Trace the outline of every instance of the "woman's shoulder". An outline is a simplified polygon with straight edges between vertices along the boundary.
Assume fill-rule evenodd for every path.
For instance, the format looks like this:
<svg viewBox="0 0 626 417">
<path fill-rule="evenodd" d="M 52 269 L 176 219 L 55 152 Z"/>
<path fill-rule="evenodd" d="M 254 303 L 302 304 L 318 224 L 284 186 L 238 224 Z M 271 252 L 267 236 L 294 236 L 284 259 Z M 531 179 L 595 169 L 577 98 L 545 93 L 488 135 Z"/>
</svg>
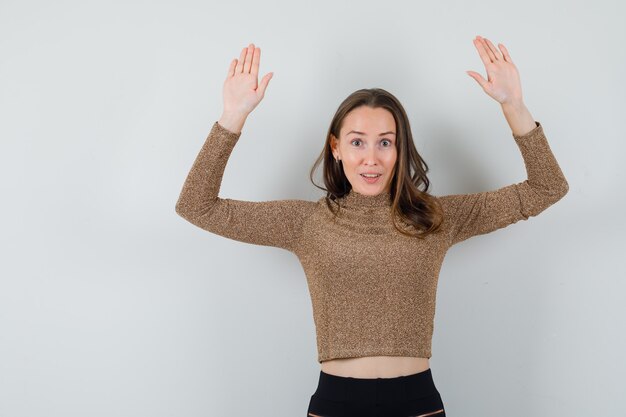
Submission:
<svg viewBox="0 0 626 417">
<path fill-rule="evenodd" d="M 438 195 L 430 194 L 430 196 L 436 199 L 441 206 L 444 212 L 448 213 L 454 209 L 459 203 L 462 199 L 464 195 L 462 194 L 454 194 Z"/>
</svg>

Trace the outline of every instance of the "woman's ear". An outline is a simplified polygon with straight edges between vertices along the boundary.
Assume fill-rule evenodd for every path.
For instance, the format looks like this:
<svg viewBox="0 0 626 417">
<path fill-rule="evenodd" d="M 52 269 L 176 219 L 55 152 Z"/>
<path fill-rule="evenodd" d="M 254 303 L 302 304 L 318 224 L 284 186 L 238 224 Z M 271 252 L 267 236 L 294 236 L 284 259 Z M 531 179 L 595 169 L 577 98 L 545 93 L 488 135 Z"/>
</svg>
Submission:
<svg viewBox="0 0 626 417">
<path fill-rule="evenodd" d="M 338 140 L 331 132 L 330 137 L 330 144 L 331 150 L 334 157 L 334 152 L 336 151 L 338 144 Z"/>
</svg>

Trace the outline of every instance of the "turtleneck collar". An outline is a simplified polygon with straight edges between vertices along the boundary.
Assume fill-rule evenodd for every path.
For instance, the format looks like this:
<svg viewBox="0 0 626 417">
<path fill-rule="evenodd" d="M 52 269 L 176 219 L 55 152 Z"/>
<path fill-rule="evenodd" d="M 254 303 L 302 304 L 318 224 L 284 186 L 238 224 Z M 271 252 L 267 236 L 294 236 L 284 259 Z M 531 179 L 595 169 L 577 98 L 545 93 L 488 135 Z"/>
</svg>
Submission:
<svg viewBox="0 0 626 417">
<path fill-rule="evenodd" d="M 379 207 L 391 207 L 391 197 L 390 192 L 384 191 L 376 195 L 368 195 L 360 194 L 352 189 L 342 197 L 342 201 L 344 202 L 346 207 L 374 208 Z"/>
</svg>

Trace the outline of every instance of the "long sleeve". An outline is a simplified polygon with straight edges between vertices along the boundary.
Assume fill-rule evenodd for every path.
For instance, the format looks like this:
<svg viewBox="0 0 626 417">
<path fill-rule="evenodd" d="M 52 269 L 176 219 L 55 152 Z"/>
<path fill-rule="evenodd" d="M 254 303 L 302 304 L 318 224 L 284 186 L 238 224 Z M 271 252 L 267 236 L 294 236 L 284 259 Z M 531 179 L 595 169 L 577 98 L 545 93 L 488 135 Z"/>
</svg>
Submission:
<svg viewBox="0 0 626 417">
<path fill-rule="evenodd" d="M 216 120 L 187 177 L 175 207 L 176 213 L 191 223 L 203 229 L 230 239 L 252 244 L 277 247 L 294 252 L 299 240 L 303 222 L 315 205 L 313 201 L 291 199 L 255 202 L 222 198 L 218 196 L 226 164 L 231 153 L 241 134 L 232 132 L 223 127 Z"/>
<path fill-rule="evenodd" d="M 566 195 L 569 189 L 568 183 L 549 146 L 541 124 L 535 120 L 536 128 L 523 135 L 512 135 L 521 152 L 527 172 L 527 179 L 522 182 L 505 186 L 496 190 L 476 193 L 447 195 L 439 197 L 444 209 L 444 215 L 449 225 L 450 246 L 476 235 L 485 234 L 539 214 Z"/>
</svg>

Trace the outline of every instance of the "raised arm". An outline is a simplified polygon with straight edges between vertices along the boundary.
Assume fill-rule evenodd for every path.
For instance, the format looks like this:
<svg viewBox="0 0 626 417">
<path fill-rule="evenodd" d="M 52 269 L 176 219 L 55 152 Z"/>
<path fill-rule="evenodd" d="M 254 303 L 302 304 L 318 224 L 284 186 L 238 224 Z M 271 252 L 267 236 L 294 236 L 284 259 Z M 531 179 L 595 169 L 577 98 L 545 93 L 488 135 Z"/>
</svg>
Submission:
<svg viewBox="0 0 626 417">
<path fill-rule="evenodd" d="M 521 152 L 527 172 L 527 180 L 495 190 L 477 193 L 446 195 L 439 198 L 443 206 L 449 232 L 450 246 L 474 236 L 487 233 L 539 214 L 567 194 L 569 186 L 549 146 L 541 124 L 536 121 L 536 128 L 523 135 L 512 134 Z"/>
<path fill-rule="evenodd" d="M 226 164 L 231 153 L 241 134 L 229 131 L 216 120 L 187 177 L 175 207 L 177 213 L 191 223 L 203 229 L 230 239 L 253 244 L 278 247 L 294 252 L 300 235 L 301 226 L 315 204 L 311 201 L 301 200 L 278 200 L 258 202 L 235 200 L 218 196 Z"/>
<path fill-rule="evenodd" d="M 455 244 L 475 235 L 484 234 L 538 214 L 562 198 L 569 191 L 569 186 L 549 146 L 541 124 L 534 119 L 523 102 L 519 73 L 506 47 L 499 43 L 502 54 L 488 39 L 478 36 L 473 41 L 488 74 L 487 81 L 475 71 L 466 71 L 477 82 L 489 96 L 500 103 L 517 145 L 521 152 L 527 172 L 527 180 L 491 191 L 469 194 L 447 195 L 439 198 L 443 206 L 451 245 Z"/>
<path fill-rule="evenodd" d="M 191 223 L 205 230 L 234 240 L 253 244 L 278 247 L 295 252 L 301 235 L 302 225 L 315 206 L 315 202 L 303 200 L 278 200 L 258 202 L 235 200 L 218 196 L 225 167 L 233 149 L 241 134 L 241 129 L 248 115 L 260 102 L 271 77 L 268 73 L 259 84 L 257 79 L 260 56 L 260 49 L 251 44 L 242 50 L 239 62 L 236 58 L 231 62 L 224 85 L 224 112 L 220 120 L 215 122 L 198 155 L 186 179 L 175 208 L 177 213 Z"/>
</svg>

